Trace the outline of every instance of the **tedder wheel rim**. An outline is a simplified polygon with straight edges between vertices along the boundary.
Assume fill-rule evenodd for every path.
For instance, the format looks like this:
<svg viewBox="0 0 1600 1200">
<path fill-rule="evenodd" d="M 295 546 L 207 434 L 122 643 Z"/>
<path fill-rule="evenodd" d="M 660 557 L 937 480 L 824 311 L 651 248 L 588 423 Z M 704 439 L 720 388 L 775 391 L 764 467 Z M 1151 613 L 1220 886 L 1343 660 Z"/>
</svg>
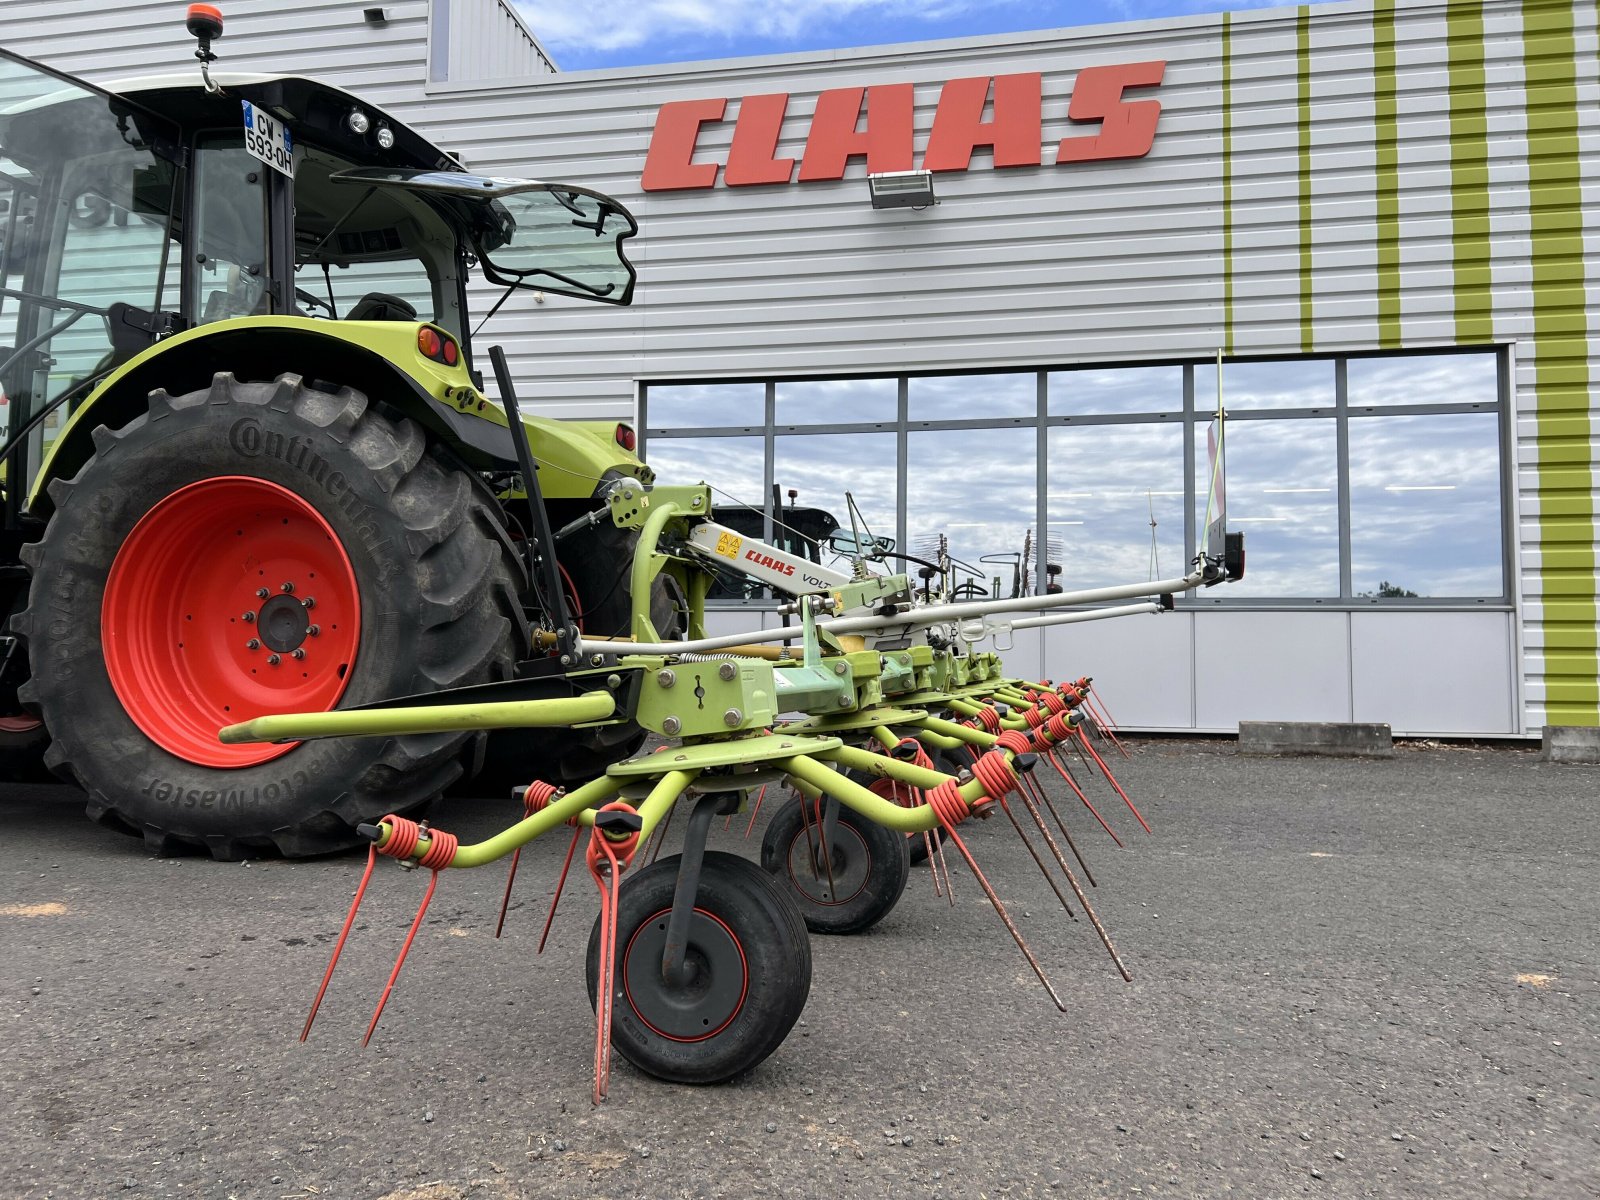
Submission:
<svg viewBox="0 0 1600 1200">
<path fill-rule="evenodd" d="M 741 942 L 728 923 L 705 909 L 696 906 L 691 919 L 685 960 L 691 975 L 686 985 L 671 985 L 662 978 L 662 961 L 670 908 L 661 909 L 639 925 L 623 950 L 620 968 L 625 1001 L 640 1020 L 656 1035 L 674 1042 L 693 1043 L 713 1038 L 732 1023 L 744 1006 L 750 983 L 748 962 Z"/>
<path fill-rule="evenodd" d="M 128 716 L 156 745 L 186 761 L 207 767 L 238 768 L 266 762 L 289 752 L 298 743 L 223 745 L 216 736 L 222 726 L 273 713 L 329 710 L 340 700 L 348 684 L 360 637 L 360 592 L 351 562 L 333 529 L 313 505 L 287 488 L 250 476 L 222 476 L 193 483 L 168 495 L 143 516 L 118 551 L 108 574 L 102 609 L 102 640 L 109 679 Z"/>
<path fill-rule="evenodd" d="M 785 859 L 785 868 L 790 884 L 797 894 L 812 904 L 828 907 L 847 904 L 856 899 L 868 885 L 873 873 L 873 856 L 867 842 L 853 825 L 840 820 L 835 827 L 828 861 L 824 862 L 822 855 L 820 821 L 814 818 L 792 836 Z"/>
</svg>

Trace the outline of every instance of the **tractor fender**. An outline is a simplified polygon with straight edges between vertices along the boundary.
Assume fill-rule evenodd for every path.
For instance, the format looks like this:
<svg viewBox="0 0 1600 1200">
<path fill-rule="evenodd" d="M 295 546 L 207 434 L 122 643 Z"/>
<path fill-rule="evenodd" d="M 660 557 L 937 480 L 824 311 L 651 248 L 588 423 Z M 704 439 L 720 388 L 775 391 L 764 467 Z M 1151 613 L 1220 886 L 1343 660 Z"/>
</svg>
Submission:
<svg viewBox="0 0 1600 1200">
<path fill-rule="evenodd" d="M 464 365 L 449 367 L 424 357 L 417 348 L 417 324 L 404 322 L 336 322 L 286 317 L 249 317 L 209 324 L 162 339 L 117 368 L 77 406 L 41 466 L 28 496 L 29 512 L 44 518 L 54 509 L 47 490 L 52 479 L 73 477 L 94 453 L 93 430 L 100 425 L 118 429 L 146 411 L 149 393 L 162 388 L 174 396 L 207 388 L 216 372 L 228 371 L 241 380 L 270 380 L 289 370 L 305 378 L 354 387 L 439 436 L 470 468 L 515 464 L 516 456 L 503 411 L 480 394 Z M 556 478 L 570 477 L 574 490 L 586 498 L 608 468 L 639 475 L 646 469 L 618 446 L 605 449 L 592 431 L 564 430 L 560 421 L 527 419 L 541 462 L 553 460 Z"/>
</svg>

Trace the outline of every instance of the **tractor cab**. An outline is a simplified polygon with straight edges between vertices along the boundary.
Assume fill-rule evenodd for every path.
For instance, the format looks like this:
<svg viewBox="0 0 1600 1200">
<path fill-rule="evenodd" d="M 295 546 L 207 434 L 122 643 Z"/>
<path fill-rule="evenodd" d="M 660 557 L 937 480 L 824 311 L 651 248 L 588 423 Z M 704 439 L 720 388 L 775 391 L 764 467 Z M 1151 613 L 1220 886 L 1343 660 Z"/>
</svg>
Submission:
<svg viewBox="0 0 1600 1200">
<path fill-rule="evenodd" d="M 301 77 L 209 73 L 136 80 L 103 90 L 0 50 L 0 394 L 0 441 L 9 479 L 30 475 L 73 412 L 117 368 L 168 335 L 241 318 L 278 317 L 309 323 L 400 322 L 415 326 L 424 356 L 447 367 L 473 368 L 466 284 L 474 268 L 490 283 L 622 305 L 631 302 L 635 277 L 621 244 L 638 229 L 630 213 L 609 197 L 572 185 L 476 176 L 398 120 L 334 86 Z M 8 488 L 6 526 L 15 525 L 19 498 Z"/>
</svg>

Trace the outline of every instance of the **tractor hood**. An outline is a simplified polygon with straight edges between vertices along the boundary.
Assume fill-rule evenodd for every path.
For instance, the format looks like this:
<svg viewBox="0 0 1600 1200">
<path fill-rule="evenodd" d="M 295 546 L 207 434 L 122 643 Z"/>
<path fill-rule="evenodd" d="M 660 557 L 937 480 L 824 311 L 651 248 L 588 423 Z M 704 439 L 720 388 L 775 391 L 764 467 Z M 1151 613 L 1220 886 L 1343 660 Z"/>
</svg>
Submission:
<svg viewBox="0 0 1600 1200">
<path fill-rule="evenodd" d="M 485 278 L 495 283 L 617 305 L 631 304 L 637 274 L 623 251 L 622 241 L 638 233 L 635 218 L 615 199 L 578 185 L 509 178 L 487 177 L 459 172 L 369 166 L 332 174 L 333 182 L 372 188 L 399 188 L 422 194 L 469 229 Z"/>
</svg>

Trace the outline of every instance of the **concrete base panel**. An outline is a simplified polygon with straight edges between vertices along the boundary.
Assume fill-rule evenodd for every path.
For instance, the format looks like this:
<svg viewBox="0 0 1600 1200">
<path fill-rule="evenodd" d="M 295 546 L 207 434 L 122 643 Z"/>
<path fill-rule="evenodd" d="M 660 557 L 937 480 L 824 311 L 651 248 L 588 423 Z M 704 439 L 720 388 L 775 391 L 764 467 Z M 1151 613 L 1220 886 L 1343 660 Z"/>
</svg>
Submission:
<svg viewBox="0 0 1600 1200">
<path fill-rule="evenodd" d="M 1297 722 L 1240 721 L 1239 726 L 1238 751 L 1242 754 L 1269 755 L 1297 754 L 1303 755 L 1390 757 L 1394 754 L 1390 724 L 1382 723 Z"/>
<path fill-rule="evenodd" d="M 1566 763 L 1600 764 L 1600 727 L 1580 726 L 1546 726 L 1543 731 L 1542 756 L 1546 761 Z"/>
</svg>

